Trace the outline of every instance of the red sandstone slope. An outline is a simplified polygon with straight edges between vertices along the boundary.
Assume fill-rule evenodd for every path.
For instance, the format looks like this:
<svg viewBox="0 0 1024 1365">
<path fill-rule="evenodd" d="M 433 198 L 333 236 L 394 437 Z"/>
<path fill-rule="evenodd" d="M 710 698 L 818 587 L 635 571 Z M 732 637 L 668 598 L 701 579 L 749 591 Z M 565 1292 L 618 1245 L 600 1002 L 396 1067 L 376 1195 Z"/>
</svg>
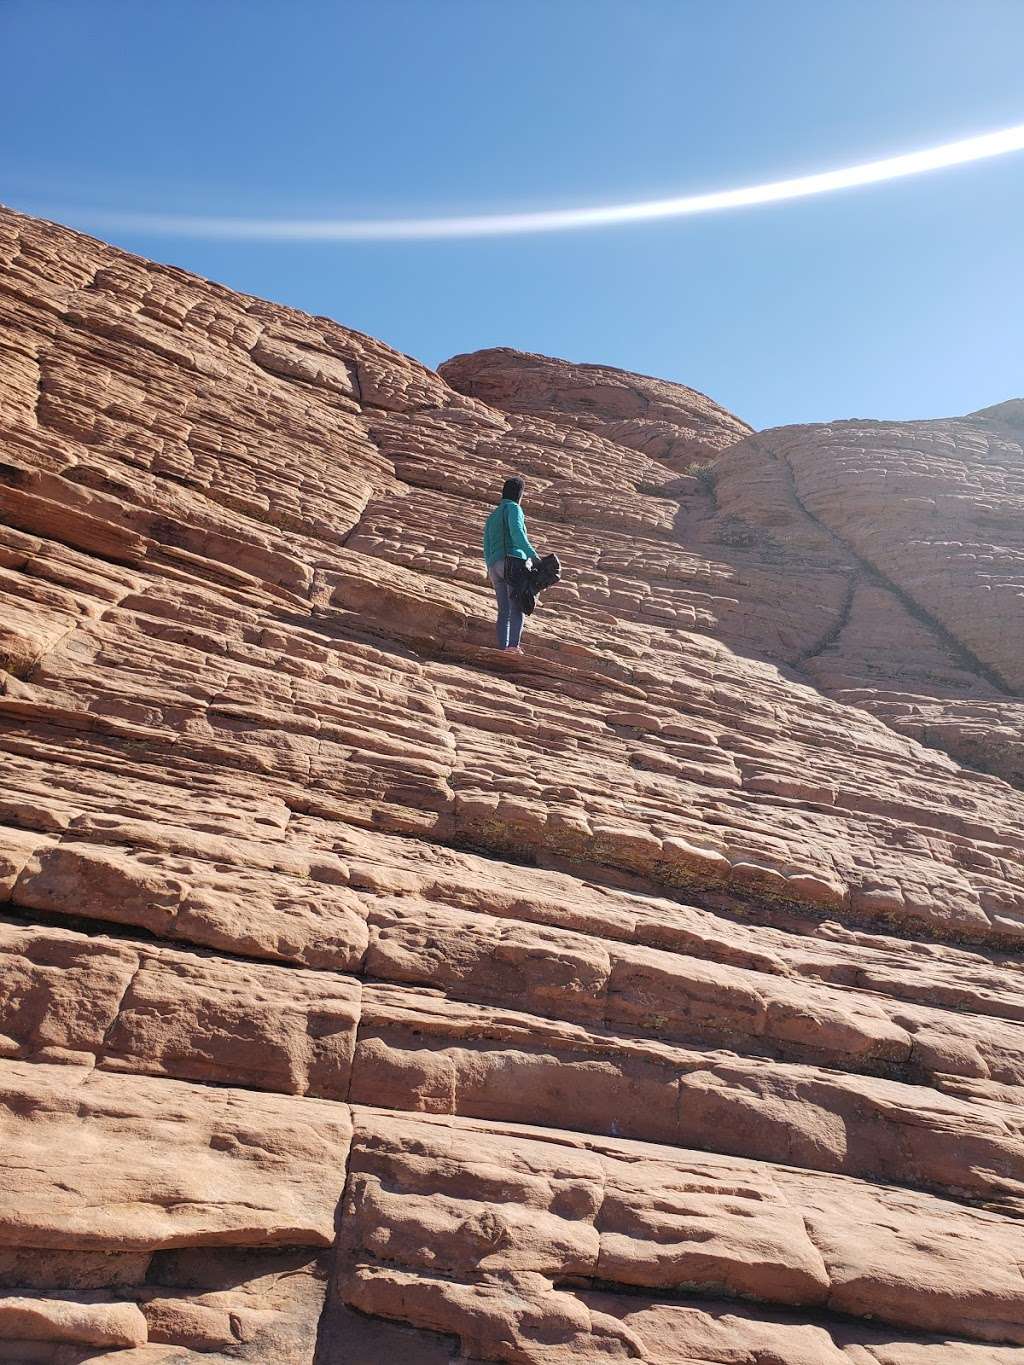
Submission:
<svg viewBox="0 0 1024 1365">
<path fill-rule="evenodd" d="M 503 351 L 456 358 L 438 376 L 368 338 L 137 259 L 54 226 L 0 215 L 0 742 L 1 1121 L 11 1162 L 0 1186 L 0 1357 L 40 1360 L 326 1362 L 778 1361 L 788 1365 L 1012 1365 L 1024 1359 L 1021 933 L 1024 929 L 1020 690 L 1022 452 L 1011 405 L 957 422 L 796 428 L 756 435 L 701 394 L 659 381 Z M 494 655 L 476 542 L 497 479 L 511 468 L 528 475 L 531 535 L 564 556 L 568 575 L 532 623 L 527 658 L 513 666 Z"/>
<path fill-rule="evenodd" d="M 655 453 L 698 477 L 665 488 L 678 502 L 676 582 L 686 583 L 699 610 L 695 624 L 741 651 L 787 665 L 822 691 L 879 715 L 893 727 L 968 763 L 1024 786 L 1024 645 L 1024 476 L 1020 456 L 1023 401 L 1008 402 L 961 419 L 903 424 L 856 421 L 773 430 L 737 443 L 742 428 L 702 395 L 654 379 L 493 350 L 448 362 L 441 371 L 459 389 L 510 411 L 607 432 L 620 411 L 641 412 L 629 433 L 615 427 L 618 442 Z M 708 445 L 702 453 L 688 445 L 695 429 Z M 656 424 L 658 437 L 639 438 Z"/>
</svg>

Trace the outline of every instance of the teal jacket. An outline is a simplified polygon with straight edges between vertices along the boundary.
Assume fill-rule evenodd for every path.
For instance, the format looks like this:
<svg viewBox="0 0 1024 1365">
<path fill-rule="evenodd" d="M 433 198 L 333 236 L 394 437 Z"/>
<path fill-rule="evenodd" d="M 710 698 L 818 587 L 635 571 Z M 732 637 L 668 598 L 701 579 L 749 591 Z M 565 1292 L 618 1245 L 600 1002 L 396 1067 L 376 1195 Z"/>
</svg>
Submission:
<svg viewBox="0 0 1024 1365">
<path fill-rule="evenodd" d="M 504 558 L 506 553 L 525 559 L 540 560 L 539 552 L 532 546 L 527 535 L 524 516 L 520 504 L 510 499 L 503 499 L 487 518 L 484 528 L 483 541 L 483 552 L 485 563 L 488 567 Z"/>
</svg>

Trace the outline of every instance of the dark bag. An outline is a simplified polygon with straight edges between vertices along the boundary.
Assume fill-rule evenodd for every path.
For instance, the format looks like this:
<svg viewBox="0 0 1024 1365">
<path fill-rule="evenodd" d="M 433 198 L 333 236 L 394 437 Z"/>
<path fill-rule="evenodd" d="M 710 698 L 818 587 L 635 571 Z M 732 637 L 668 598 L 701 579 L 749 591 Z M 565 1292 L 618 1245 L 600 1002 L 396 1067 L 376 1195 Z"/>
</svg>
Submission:
<svg viewBox="0 0 1024 1365">
<path fill-rule="evenodd" d="M 560 561 L 555 554 L 544 555 L 533 568 L 527 568 L 526 561 L 517 556 L 508 554 L 507 509 L 504 510 L 502 520 L 504 548 L 506 552 L 504 562 L 504 577 L 508 591 L 525 615 L 532 615 L 535 608 L 537 594 L 560 581 L 561 577 Z"/>
<path fill-rule="evenodd" d="M 561 581 L 561 566 L 557 555 L 552 553 L 542 557 L 534 568 L 529 571 L 533 591 L 537 593 Z"/>
<path fill-rule="evenodd" d="M 522 558 L 508 553 L 507 507 L 503 507 L 502 517 L 503 546 L 505 550 L 504 567 L 504 580 L 509 593 L 526 616 L 532 614 L 535 603 L 531 585 L 530 571 Z"/>
<path fill-rule="evenodd" d="M 535 602 L 535 595 L 532 584 L 532 575 L 524 560 L 516 556 L 510 555 L 505 558 L 505 581 L 510 595 L 517 603 L 526 616 L 533 613 Z"/>
</svg>

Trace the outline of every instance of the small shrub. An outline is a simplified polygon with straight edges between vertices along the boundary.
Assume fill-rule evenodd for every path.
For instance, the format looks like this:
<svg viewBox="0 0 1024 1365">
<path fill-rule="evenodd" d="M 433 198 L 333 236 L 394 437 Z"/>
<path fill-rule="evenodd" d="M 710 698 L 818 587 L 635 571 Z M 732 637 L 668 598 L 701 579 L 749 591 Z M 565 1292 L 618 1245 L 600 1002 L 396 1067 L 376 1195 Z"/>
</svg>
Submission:
<svg viewBox="0 0 1024 1365">
<path fill-rule="evenodd" d="M 694 461 L 685 469 L 685 473 L 698 479 L 702 485 L 710 491 L 714 489 L 716 476 L 715 471 L 715 465 L 712 460 Z"/>
</svg>

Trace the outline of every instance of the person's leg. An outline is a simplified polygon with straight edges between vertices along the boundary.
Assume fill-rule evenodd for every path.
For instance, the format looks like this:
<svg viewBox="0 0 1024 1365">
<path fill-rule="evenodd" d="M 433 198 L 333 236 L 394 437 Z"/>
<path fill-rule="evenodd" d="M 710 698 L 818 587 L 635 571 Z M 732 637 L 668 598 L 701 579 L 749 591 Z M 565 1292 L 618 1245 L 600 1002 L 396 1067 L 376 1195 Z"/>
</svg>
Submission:
<svg viewBox="0 0 1024 1365">
<path fill-rule="evenodd" d="M 524 614 L 517 600 L 509 596 L 508 648 L 519 648 L 524 624 Z"/>
<path fill-rule="evenodd" d="M 511 602 L 504 576 L 504 565 L 499 562 L 488 567 L 488 575 L 495 593 L 497 604 L 496 637 L 498 649 L 506 649 L 509 644 L 510 610 Z"/>
</svg>

